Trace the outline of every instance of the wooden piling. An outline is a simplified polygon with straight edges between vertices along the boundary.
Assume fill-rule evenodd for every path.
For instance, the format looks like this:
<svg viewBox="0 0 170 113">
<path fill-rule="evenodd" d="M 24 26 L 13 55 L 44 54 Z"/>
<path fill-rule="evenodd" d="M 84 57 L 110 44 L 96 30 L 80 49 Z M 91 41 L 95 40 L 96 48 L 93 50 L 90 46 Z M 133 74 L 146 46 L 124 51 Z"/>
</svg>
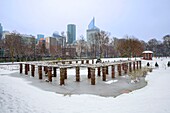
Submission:
<svg viewBox="0 0 170 113">
<path fill-rule="evenodd" d="M 76 69 L 76 82 L 80 82 L 80 67 L 77 66 Z"/>
<path fill-rule="evenodd" d="M 28 71 L 30 71 L 30 67 L 28 63 L 27 65 Z"/>
<path fill-rule="evenodd" d="M 28 66 L 29 65 L 25 64 L 25 75 L 28 75 Z"/>
<path fill-rule="evenodd" d="M 89 66 L 88 68 L 88 79 L 92 78 L 91 77 L 91 70 L 90 72 L 91 68 Z"/>
<path fill-rule="evenodd" d="M 22 67 L 23 69 L 22 64 L 22 63 L 20 63 L 20 75 L 22 72 Z"/>
<path fill-rule="evenodd" d="M 81 64 L 84 64 L 84 60 L 81 60 Z"/>
<path fill-rule="evenodd" d="M 94 64 L 94 59 L 92 59 L 92 64 Z"/>
<path fill-rule="evenodd" d="M 48 67 L 46 66 L 44 66 L 45 70 L 44 68 L 45 72 L 45 75 L 47 75 L 48 71 Z"/>
<path fill-rule="evenodd" d="M 108 71 L 109 66 L 106 66 L 106 74 L 109 74 Z"/>
<path fill-rule="evenodd" d="M 86 64 L 89 64 L 89 60 L 86 60 Z"/>
<path fill-rule="evenodd" d="M 125 63 L 122 63 L 122 70 L 126 69 L 125 68 Z"/>
<path fill-rule="evenodd" d="M 139 66 L 138 65 L 138 61 L 136 61 L 137 65 L 137 70 Z"/>
<path fill-rule="evenodd" d="M 129 62 L 129 72 L 132 72 L 132 68 L 131 64 L 133 63 Z"/>
<path fill-rule="evenodd" d="M 52 67 L 48 67 L 48 81 L 51 82 L 52 82 Z"/>
<path fill-rule="evenodd" d="M 35 65 L 31 65 L 31 74 L 33 78 L 35 74 L 34 75 L 35 71 Z"/>
<path fill-rule="evenodd" d="M 106 81 L 106 67 L 104 65 L 102 68 L 102 80 L 105 81 Z"/>
<path fill-rule="evenodd" d="M 126 66 L 128 66 L 125 62 L 124 67 L 124 74 L 127 74 L 128 67 Z"/>
<path fill-rule="evenodd" d="M 100 71 L 100 67 L 96 68 L 98 69 L 98 75 L 100 78 L 101 74 Z"/>
<path fill-rule="evenodd" d="M 64 78 L 67 79 L 67 68 L 65 68 L 63 69 L 64 73 Z"/>
<path fill-rule="evenodd" d="M 121 64 L 118 64 L 118 75 L 121 76 Z"/>
<path fill-rule="evenodd" d="M 91 68 L 91 85 L 95 85 L 95 68 Z"/>
<path fill-rule="evenodd" d="M 135 70 L 135 62 L 133 62 L 133 70 Z"/>
<path fill-rule="evenodd" d="M 141 69 L 142 68 L 141 63 L 141 61 L 139 61 L 139 68 Z"/>
<path fill-rule="evenodd" d="M 63 68 L 60 68 L 60 85 L 64 85 L 65 84 L 64 81 L 65 77 L 64 76 Z"/>
<path fill-rule="evenodd" d="M 112 78 L 115 78 L 115 66 L 113 65 L 111 66 L 112 70 Z"/>
<path fill-rule="evenodd" d="M 38 66 L 39 79 L 42 79 L 42 66 Z"/>
<path fill-rule="evenodd" d="M 56 69 L 58 68 L 54 67 L 53 68 L 53 73 L 54 75 L 52 76 L 56 77 L 57 75 Z"/>
<path fill-rule="evenodd" d="M 44 66 L 43 70 L 44 68 L 44 73 L 46 69 L 46 66 Z"/>
</svg>

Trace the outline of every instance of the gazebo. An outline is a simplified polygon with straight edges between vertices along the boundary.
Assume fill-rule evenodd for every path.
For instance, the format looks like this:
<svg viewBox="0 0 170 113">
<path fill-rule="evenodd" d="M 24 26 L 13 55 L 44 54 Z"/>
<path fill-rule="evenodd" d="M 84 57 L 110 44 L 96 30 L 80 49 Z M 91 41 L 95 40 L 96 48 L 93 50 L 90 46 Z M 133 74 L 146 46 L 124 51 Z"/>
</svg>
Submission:
<svg viewBox="0 0 170 113">
<path fill-rule="evenodd" d="M 143 59 L 146 60 L 152 60 L 153 52 L 151 51 L 144 51 L 143 54 Z"/>
</svg>

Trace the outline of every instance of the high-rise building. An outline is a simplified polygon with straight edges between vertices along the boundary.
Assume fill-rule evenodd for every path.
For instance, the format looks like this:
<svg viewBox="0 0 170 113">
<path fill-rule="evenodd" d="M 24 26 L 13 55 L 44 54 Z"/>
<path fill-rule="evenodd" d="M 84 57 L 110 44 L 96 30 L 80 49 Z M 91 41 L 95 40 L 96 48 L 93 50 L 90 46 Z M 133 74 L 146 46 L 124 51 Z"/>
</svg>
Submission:
<svg viewBox="0 0 170 113">
<path fill-rule="evenodd" d="M 2 39 L 3 29 L 2 25 L 1 24 L 0 22 L 0 41 Z"/>
<path fill-rule="evenodd" d="M 63 35 L 58 35 L 60 34 L 56 31 L 55 31 L 52 36 L 56 38 L 57 42 L 57 46 L 65 47 L 66 45 L 66 37 Z"/>
<path fill-rule="evenodd" d="M 67 40 L 68 44 L 72 44 L 76 39 L 76 25 L 72 24 L 68 24 L 67 27 Z"/>
<path fill-rule="evenodd" d="M 44 40 L 44 35 L 42 34 L 37 34 L 37 38 L 38 42 L 42 37 Z"/>
<path fill-rule="evenodd" d="M 93 18 L 88 26 L 87 33 L 87 42 L 90 43 L 95 36 L 96 33 L 100 32 L 100 29 L 99 28 L 95 26 L 95 19 Z"/>
<path fill-rule="evenodd" d="M 57 42 L 56 38 L 52 37 L 46 37 L 46 41 L 45 39 L 46 46 L 45 44 L 47 50 L 48 50 L 50 55 L 53 56 L 55 56 L 57 53 Z"/>
</svg>

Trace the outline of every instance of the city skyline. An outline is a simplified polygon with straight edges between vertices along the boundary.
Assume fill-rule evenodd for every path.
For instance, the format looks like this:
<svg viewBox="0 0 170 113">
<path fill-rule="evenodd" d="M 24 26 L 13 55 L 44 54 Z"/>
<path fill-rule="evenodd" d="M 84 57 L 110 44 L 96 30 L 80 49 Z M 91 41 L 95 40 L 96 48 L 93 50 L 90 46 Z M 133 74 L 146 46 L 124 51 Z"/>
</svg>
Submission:
<svg viewBox="0 0 170 113">
<path fill-rule="evenodd" d="M 0 22 L 4 30 L 8 30 L 11 31 L 15 30 L 23 34 L 31 34 L 35 36 L 38 34 L 43 34 L 50 37 L 53 31 L 63 32 L 61 31 L 67 32 L 67 24 L 71 23 L 77 25 L 76 30 L 77 38 L 82 35 L 86 36 L 86 30 L 88 29 L 88 25 L 94 16 L 95 17 L 97 26 L 102 30 L 106 31 L 111 33 L 111 37 L 123 38 L 125 35 L 132 36 L 132 35 L 141 40 L 147 41 L 151 39 L 151 38 L 155 38 L 162 41 L 162 37 L 169 34 L 170 24 L 170 15 L 168 14 L 170 1 L 168 0 L 148 0 L 150 1 L 145 0 L 141 1 L 129 0 L 72 0 L 61 0 L 63 1 L 55 0 L 35 0 L 37 1 L 31 0 L 1 0 L 0 7 Z"/>
</svg>

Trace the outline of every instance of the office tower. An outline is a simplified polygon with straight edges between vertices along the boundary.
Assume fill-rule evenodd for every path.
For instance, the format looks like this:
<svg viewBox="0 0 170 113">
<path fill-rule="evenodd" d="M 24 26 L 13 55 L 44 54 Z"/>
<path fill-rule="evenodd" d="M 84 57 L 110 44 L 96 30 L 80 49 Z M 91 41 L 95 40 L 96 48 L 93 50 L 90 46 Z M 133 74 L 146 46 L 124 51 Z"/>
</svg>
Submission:
<svg viewBox="0 0 170 113">
<path fill-rule="evenodd" d="M 3 29 L 2 25 L 1 24 L 0 22 L 0 41 L 2 39 Z"/>
<path fill-rule="evenodd" d="M 90 43 L 93 38 L 94 38 L 96 33 L 100 32 L 100 29 L 99 28 L 95 26 L 95 19 L 93 18 L 88 26 L 87 33 L 87 43 Z"/>
<path fill-rule="evenodd" d="M 42 37 L 44 40 L 44 35 L 42 34 L 37 34 L 37 38 L 38 42 Z"/>
<path fill-rule="evenodd" d="M 55 31 L 52 36 L 55 38 L 56 38 L 57 42 L 57 46 L 65 47 L 66 45 L 66 36 L 62 35 L 63 34 L 59 35 L 60 34 L 56 31 Z"/>
<path fill-rule="evenodd" d="M 72 44 L 76 39 L 76 25 L 72 24 L 68 24 L 67 27 L 67 40 L 68 44 Z"/>
</svg>

